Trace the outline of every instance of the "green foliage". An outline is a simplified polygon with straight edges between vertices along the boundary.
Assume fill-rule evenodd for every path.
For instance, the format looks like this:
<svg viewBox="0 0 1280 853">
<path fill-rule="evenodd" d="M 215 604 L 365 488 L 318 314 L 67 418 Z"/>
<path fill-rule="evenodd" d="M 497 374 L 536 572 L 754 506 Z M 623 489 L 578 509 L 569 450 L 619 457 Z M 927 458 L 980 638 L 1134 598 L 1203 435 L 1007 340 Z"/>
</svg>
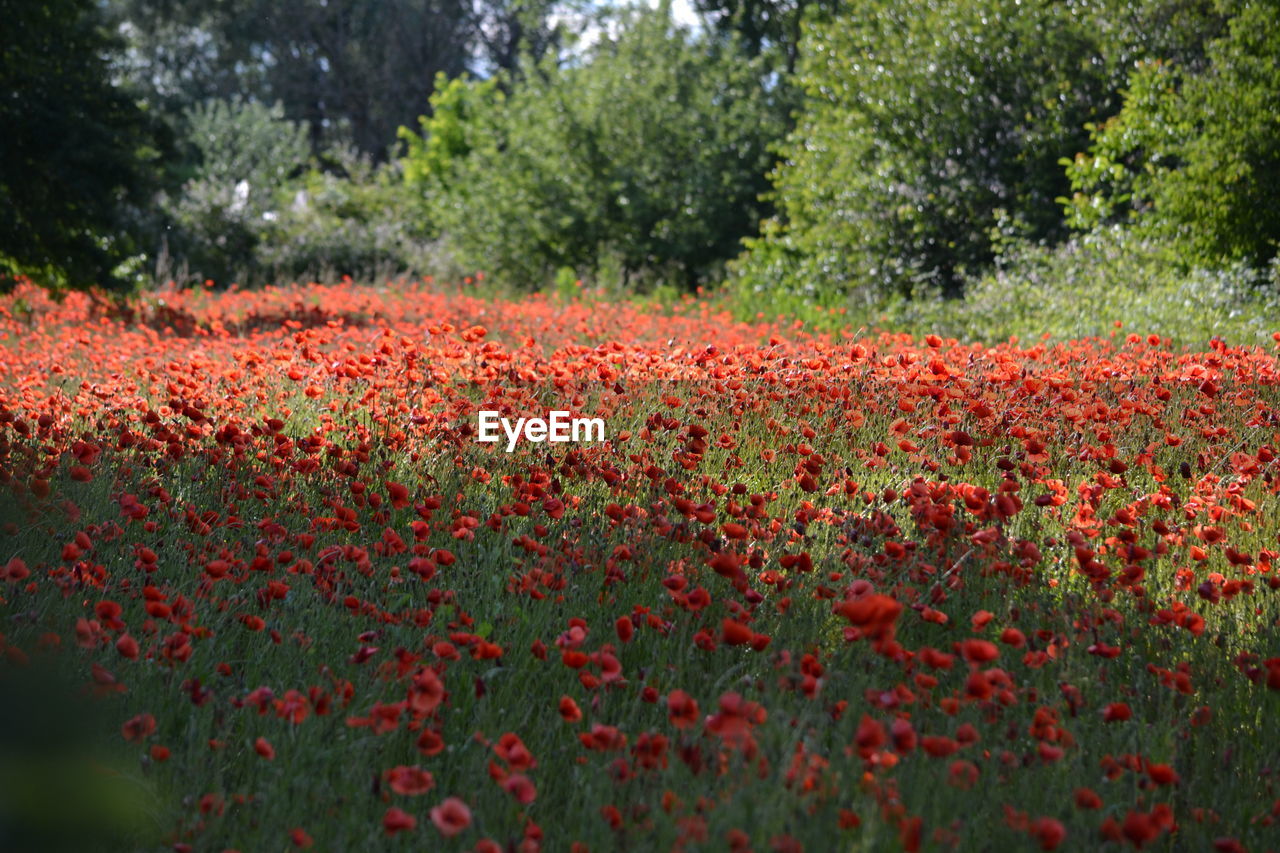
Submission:
<svg viewBox="0 0 1280 853">
<path fill-rule="evenodd" d="M 253 256 L 282 199 L 282 191 L 290 179 L 300 174 L 308 162 L 310 149 L 305 128 L 284 118 L 283 108 L 241 99 L 208 102 L 187 112 L 188 143 L 195 148 L 195 172 L 176 195 L 164 199 L 161 205 L 176 228 L 167 250 L 200 275 L 224 283 L 252 278 L 261 273 Z"/>
<path fill-rule="evenodd" d="M 1157 59 L 1191 69 L 1202 69 L 1207 63 L 1206 49 L 1209 43 L 1225 31 L 1228 15 L 1222 0 L 1097 0 L 1090 2 L 1090 26 L 1103 50 L 1101 57 L 1111 71 L 1113 85 L 1122 86 L 1129 72 L 1142 63 Z"/>
<path fill-rule="evenodd" d="M 1204 70 L 1186 70 L 1156 61 L 1139 66 L 1131 76 L 1122 110 L 1108 121 L 1090 128 L 1092 142 L 1087 153 L 1064 162 L 1075 194 L 1065 201 L 1072 225 L 1089 228 L 1101 222 L 1136 220 L 1159 235 L 1179 241 L 1181 259 L 1187 263 L 1214 264 L 1242 260 L 1258 265 L 1275 254 L 1280 234 L 1280 89 L 1280 4 L 1271 0 L 1246 0 L 1225 5 L 1234 12 L 1224 35 L 1208 45 Z"/>
<path fill-rule="evenodd" d="M 306 127 L 285 118 L 282 106 L 235 99 L 209 102 L 190 111 L 186 117 L 192 174 L 177 193 L 163 197 L 161 207 L 171 225 L 166 242 L 168 261 L 156 277 L 186 280 L 212 279 L 220 283 L 264 283 L 280 279 L 386 276 L 424 266 L 425 244 L 403 211 L 413 202 L 396 164 L 378 167 L 352 147 L 334 147 L 319 161 L 311 157 Z"/>
<path fill-rule="evenodd" d="M 881 328 L 921 335 L 932 332 L 964 341 L 996 343 L 1013 338 L 1028 342 L 1047 336 L 1059 340 L 1140 333 L 1160 335 L 1179 347 L 1203 348 L 1215 336 L 1232 343 L 1271 346 L 1276 317 L 1280 315 L 1280 260 L 1263 271 L 1239 261 L 1224 267 L 1187 267 L 1178 260 L 1179 244 L 1157 239 L 1141 228 L 1112 225 L 1081 233 L 1055 247 L 1012 241 L 995 268 L 966 282 L 964 298 L 946 298 L 941 293 L 919 294 L 913 299 L 880 296 L 856 301 L 827 290 L 808 300 L 785 288 L 731 293 L 728 299 L 739 317 L 791 315 L 821 328 Z"/>
<path fill-rule="evenodd" d="M 1178 81 L 1178 72 L 1165 63 L 1155 60 L 1139 64 L 1130 78 L 1121 112 L 1101 124 L 1086 123 L 1092 140 L 1089 150 L 1061 160 L 1074 191 L 1070 198 L 1059 198 L 1066 208 L 1066 221 L 1073 227 L 1087 230 L 1109 223 L 1134 219 L 1139 209 L 1148 207 L 1151 201 L 1141 189 L 1156 172 L 1168 169 L 1162 153 L 1153 153 L 1147 161 L 1131 170 L 1128 163 L 1138 151 L 1164 152 L 1176 141 L 1174 128 L 1163 116 L 1163 103 L 1167 93 L 1172 92 Z"/>
<path fill-rule="evenodd" d="M 1108 98 L 1108 72 L 1084 9 L 1068 4 L 1028 4 L 1013 0 L 935 0 L 924 6 L 899 0 L 877 0 L 808 31 L 800 75 L 808 97 L 805 113 L 782 149 L 782 161 L 774 175 L 781 216 L 766 225 L 740 270 L 747 280 L 765 288 L 780 283 L 797 290 L 831 287 L 907 294 L 930 287 L 957 293 L 965 276 L 984 268 L 994 257 L 989 233 L 1000 210 L 1020 235 L 1051 240 L 1062 230 L 1060 211 L 1052 202 L 1067 186 L 1058 163 L 1063 151 L 1080 150 L 1087 140 L 1082 126 Z"/>
<path fill-rule="evenodd" d="M 969 339 L 998 341 L 1015 335 L 1026 341 L 1047 334 L 1060 340 L 1117 333 L 1159 334 L 1183 346 L 1204 347 L 1215 335 L 1234 343 L 1270 345 L 1275 319 L 1280 313 L 1280 266 L 1267 273 L 1240 262 L 1222 267 L 1186 267 L 1176 261 L 1179 244 L 1153 238 L 1131 228 L 1112 226 L 1077 236 L 1057 247 L 1021 246 L 1002 259 L 999 267 L 968 284 L 964 301 L 926 303 L 900 311 L 896 321 L 904 327 L 915 324 Z"/>
<path fill-rule="evenodd" d="M 411 185 L 448 184 L 453 166 L 466 158 L 481 139 L 492 139 L 494 131 L 484 123 L 500 109 L 504 95 L 498 87 L 498 77 L 476 82 L 466 75 L 450 80 L 439 74 L 430 101 L 431 115 L 420 119 L 423 132 L 422 137 L 405 127 L 399 128 L 398 137 L 406 143 L 406 154 L 403 160 L 405 178 Z"/>
<path fill-rule="evenodd" d="M 124 287 L 128 282 L 116 269 L 137 252 L 130 207 L 144 201 L 155 177 L 153 165 L 166 138 L 127 93 L 112 83 L 105 56 L 114 44 L 100 27 L 95 4 L 87 0 L 0 0 L 0 17 L 5 23 L 4 47 L 0 52 L 0 229 L 0 283 L 24 275 L 48 287 Z"/>
<path fill-rule="evenodd" d="M 206 101 L 244 96 L 266 103 L 281 102 L 287 117 L 308 126 L 314 154 L 345 140 L 379 161 L 386 160 L 397 127 L 413 120 L 427 100 L 438 72 L 453 77 L 474 66 L 511 68 L 522 49 L 536 56 L 555 52 L 563 29 L 554 19 L 550 0 L 234 0 L 105 0 L 114 18 L 128 38 L 131 49 L 119 66 L 173 116 Z"/>
<path fill-rule="evenodd" d="M 433 115 L 422 122 L 423 136 L 401 131 L 410 144 L 404 171 L 423 193 L 427 218 L 463 262 L 523 286 L 541 286 L 562 266 L 590 276 L 612 267 L 627 282 L 639 273 L 673 277 L 689 286 L 736 252 L 741 238 L 756 229 L 769 161 L 768 145 L 782 134 L 783 112 L 762 81 L 759 63 L 728 47 L 694 41 L 662 11 L 623 14 L 617 39 L 601 39 L 578 63 L 562 68 L 546 60 L 521 80 L 480 83 L 456 80 L 432 99 Z"/>
<path fill-rule="evenodd" d="M 788 75 L 794 70 L 800 51 L 802 25 L 805 20 L 827 20 L 840 5 L 839 0 L 692 0 L 692 5 L 704 16 L 712 30 L 722 35 L 738 38 L 749 55 L 754 56 L 769 52 L 777 53 Z"/>
<path fill-rule="evenodd" d="M 369 280 L 384 280 L 396 275 L 435 268 L 434 248 L 407 212 L 414 203 L 397 163 L 375 166 L 369 157 L 350 147 L 329 152 L 327 169 L 313 168 L 289 186 L 290 200 L 270 222 L 255 255 L 260 267 L 268 272 L 270 281 L 301 280 L 332 281 L 343 275 Z"/>
</svg>

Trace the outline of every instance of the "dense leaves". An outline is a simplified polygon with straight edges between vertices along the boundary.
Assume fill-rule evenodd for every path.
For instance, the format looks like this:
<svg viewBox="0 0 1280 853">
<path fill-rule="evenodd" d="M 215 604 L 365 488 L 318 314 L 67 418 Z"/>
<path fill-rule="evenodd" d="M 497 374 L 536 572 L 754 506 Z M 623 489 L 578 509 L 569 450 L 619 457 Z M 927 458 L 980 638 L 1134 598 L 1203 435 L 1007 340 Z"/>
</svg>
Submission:
<svg viewBox="0 0 1280 853">
<path fill-rule="evenodd" d="M 802 28 L 805 21 L 826 20 L 841 4 L 836 0 L 693 0 L 692 5 L 703 14 L 708 25 L 719 35 L 740 39 L 745 50 L 752 56 L 768 53 L 775 53 L 787 75 L 794 71 L 800 52 Z"/>
<path fill-rule="evenodd" d="M 384 157 L 399 125 L 411 121 L 428 99 L 436 73 L 456 74 L 466 69 L 479 42 L 482 4 L 449 0 L 385 0 L 377 3 L 309 0 L 167 0 L 162 3 L 112 0 L 108 8 L 129 40 L 130 49 L 118 65 L 174 117 L 208 100 L 246 97 L 266 104 L 281 103 L 287 118 L 305 125 L 316 150 L 338 141 L 351 141 L 369 155 Z"/>
<path fill-rule="evenodd" d="M 283 109 L 237 99 L 230 101 L 210 101 L 189 111 L 185 119 L 189 129 L 195 173 L 161 204 L 176 229 L 165 233 L 165 249 L 205 277 L 222 282 L 247 281 L 260 275 L 254 255 L 272 218 L 279 218 L 278 209 L 283 206 L 282 189 L 307 166 L 310 150 L 305 127 L 284 119 Z"/>
<path fill-rule="evenodd" d="M 1074 4 L 1027 4 L 1011 0 L 941 0 L 924 5 L 885 0 L 861 6 L 810 30 L 799 72 L 808 97 L 804 114 L 784 147 L 775 178 L 780 214 L 753 243 L 742 274 L 763 287 L 782 281 L 793 287 L 908 292 L 932 289 L 958 293 L 965 274 L 978 271 L 994 258 L 990 232 L 997 226 L 1036 238 L 1053 238 L 1063 227 L 1054 202 L 1067 184 L 1057 164 L 1064 151 L 1082 150 L 1087 141 L 1082 125 L 1106 102 L 1108 76 L 1088 14 Z"/>
<path fill-rule="evenodd" d="M 494 82 L 456 81 L 435 97 L 421 137 L 406 131 L 410 146 L 404 169 L 424 194 L 425 214 L 467 265 L 483 268 L 519 286 L 541 286 L 561 267 L 589 276 L 607 268 L 625 280 L 643 271 L 691 284 L 739 251 L 740 240 L 755 230 L 771 143 L 782 133 L 782 109 L 762 83 L 758 60 L 749 60 L 731 47 L 696 42 L 663 11 L 627 16 L 616 39 L 601 39 L 580 62 L 561 68 L 549 62 L 505 89 Z"/>
<path fill-rule="evenodd" d="M 282 106 L 266 107 L 256 101 L 211 101 L 189 111 L 184 120 L 191 130 L 188 142 L 189 174 L 181 184 L 160 196 L 158 207 L 166 224 L 156 276 L 183 284 L 205 281 L 259 285 L 278 280 L 303 280 L 317 276 L 389 277 L 428 264 L 426 242 L 419 224 L 404 214 L 412 201 L 396 163 L 379 165 L 350 146 L 328 148 L 320 158 L 311 156 L 305 127 L 284 117 Z"/>
<path fill-rule="evenodd" d="M 1280 32 L 1273 23 L 1280 14 L 1280 3 L 1252 0 L 1222 5 L 1233 12 L 1224 35 L 1208 45 L 1203 69 L 1153 61 L 1138 67 L 1130 77 L 1123 107 L 1117 115 L 1092 128 L 1092 145 L 1067 163 L 1075 193 L 1067 205 L 1072 222 L 1085 228 L 1111 219 L 1134 220 L 1173 243 L 1184 261 L 1209 264 L 1241 260 L 1261 265 L 1277 253 L 1280 228 L 1280 118 Z"/>
<path fill-rule="evenodd" d="M 135 253 L 136 217 L 129 205 L 144 202 L 154 179 L 152 162 L 165 138 L 127 92 L 113 83 L 105 56 L 112 43 L 102 28 L 96 5 L 90 0 L 6 0 L 0 4 L 0 17 L 5 23 L 4 45 L 0 52 L 0 240 L 0 284 L 11 283 L 15 276 L 28 276 L 49 287 L 122 284 L 119 265 Z"/>
</svg>

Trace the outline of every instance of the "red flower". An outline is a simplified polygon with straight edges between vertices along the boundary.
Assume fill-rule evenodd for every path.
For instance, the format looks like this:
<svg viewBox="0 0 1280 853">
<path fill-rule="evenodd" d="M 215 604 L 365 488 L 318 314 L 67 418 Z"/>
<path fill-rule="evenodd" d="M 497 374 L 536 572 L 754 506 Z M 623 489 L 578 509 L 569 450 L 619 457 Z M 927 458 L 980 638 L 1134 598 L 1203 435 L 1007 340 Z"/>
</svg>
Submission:
<svg viewBox="0 0 1280 853">
<path fill-rule="evenodd" d="M 903 608 L 901 603 L 891 597 L 873 593 L 857 599 L 842 601 L 835 610 L 861 631 L 861 635 L 874 640 L 891 639 L 894 631 L 894 625 Z"/>
<path fill-rule="evenodd" d="M 125 722 L 122 727 L 122 734 L 125 740 L 131 742 L 140 742 L 155 732 L 157 725 L 154 716 L 149 713 L 142 713 Z"/>
<path fill-rule="evenodd" d="M 405 486 L 398 483 L 387 481 L 386 485 L 392 506 L 397 509 L 405 507 L 409 505 L 409 491 Z"/>
<path fill-rule="evenodd" d="M 5 566 L 0 569 L 0 577 L 12 583 L 18 583 L 30 576 L 30 570 L 24 561 L 20 558 L 16 556 L 11 558 Z"/>
<path fill-rule="evenodd" d="M 397 807 L 389 807 L 382 820 L 385 833 L 389 836 L 393 836 L 402 831 L 411 831 L 416 827 L 417 819 Z"/>
<path fill-rule="evenodd" d="M 1026 644 L 1026 636 L 1020 630 L 1010 627 L 1004 629 L 1000 636 L 1001 642 L 1016 648 L 1020 648 Z"/>
<path fill-rule="evenodd" d="M 937 758 L 947 757 L 955 752 L 959 749 L 958 743 L 950 738 L 937 736 L 926 736 L 921 739 L 921 746 L 924 751 L 931 756 Z"/>
<path fill-rule="evenodd" d="M 669 719 L 674 726 L 679 729 L 687 728 L 697 724 L 699 717 L 699 710 L 697 702 L 683 690 L 677 689 L 670 692 L 667 697 L 667 704 Z"/>
<path fill-rule="evenodd" d="M 118 653 L 125 658 L 132 660 L 137 658 L 139 654 L 139 645 L 135 639 L 126 633 L 121 635 L 117 640 L 115 646 Z"/>
<path fill-rule="evenodd" d="M 494 747 L 494 751 L 514 770 L 528 770 L 537 766 L 537 762 L 517 734 L 509 732 L 502 735 Z"/>
<path fill-rule="evenodd" d="M 443 751 L 445 744 L 443 739 L 439 732 L 434 729 L 428 728 L 423 728 L 416 741 L 416 747 L 422 754 L 429 757 L 437 755 Z"/>
<path fill-rule="evenodd" d="M 999 648 L 994 644 L 985 640 L 971 638 L 961 642 L 959 650 L 963 659 L 972 664 L 979 664 L 989 662 L 999 658 Z"/>
<path fill-rule="evenodd" d="M 1135 848 L 1141 849 L 1145 844 L 1156 839 L 1159 835 L 1159 829 L 1149 815 L 1141 812 L 1129 811 L 1121 827 L 1122 835 L 1133 844 Z"/>
<path fill-rule="evenodd" d="M 913 751 L 916 747 L 918 740 L 915 730 L 907 719 L 895 718 L 891 724 L 890 731 L 895 751 L 904 754 Z"/>
<path fill-rule="evenodd" d="M 582 718 L 582 713 L 576 702 L 570 696 L 562 696 L 559 701 L 559 714 L 564 721 L 571 723 L 579 722 Z"/>
<path fill-rule="evenodd" d="M 410 796 L 424 794 L 434 786 L 434 779 L 431 773 L 419 767 L 402 765 L 390 769 L 386 774 L 391 789 L 398 794 Z"/>
<path fill-rule="evenodd" d="M 1040 817 L 1031 822 L 1029 830 L 1030 834 L 1037 842 L 1042 850 L 1049 851 L 1055 850 L 1065 840 L 1067 833 L 1062 823 L 1057 820 L 1046 817 Z"/>
<path fill-rule="evenodd" d="M 753 633 L 749 626 L 725 617 L 722 621 L 722 638 L 724 643 L 728 645 L 744 645 L 751 642 Z"/>
<path fill-rule="evenodd" d="M 516 773 L 507 776 L 500 782 L 503 789 L 510 794 L 522 805 L 527 805 L 533 802 L 536 796 L 536 789 L 533 783 L 526 775 Z"/>
<path fill-rule="evenodd" d="M 423 717 L 429 715 L 443 702 L 445 695 L 444 684 L 432 668 L 422 668 L 413 678 L 408 697 L 409 709 L 414 716 Z"/>
<path fill-rule="evenodd" d="M 1094 810 L 1099 809 L 1103 806 L 1103 801 L 1097 793 L 1091 789 L 1086 787 L 1082 787 L 1075 790 L 1074 798 L 1077 808 L 1084 810 Z"/>
<path fill-rule="evenodd" d="M 464 801 L 456 797 L 449 797 L 440 804 L 430 810 L 430 816 L 433 823 L 441 834 L 447 837 L 453 837 L 465 830 L 470 825 L 472 818 L 471 811 Z"/>
<path fill-rule="evenodd" d="M 1103 711 L 1103 719 L 1107 722 L 1120 722 L 1129 720 L 1132 716 L 1132 711 L 1126 703 L 1120 702 L 1108 704 Z"/>
<path fill-rule="evenodd" d="M 887 735 L 883 726 L 880 722 L 865 714 L 861 718 L 855 737 L 855 743 L 858 748 L 860 756 L 867 757 L 873 752 L 883 746 L 887 741 Z"/>
<path fill-rule="evenodd" d="M 1168 785 L 1177 783 L 1180 778 L 1176 772 L 1170 765 L 1164 764 L 1148 764 L 1147 772 L 1152 781 L 1158 785 Z"/>
</svg>

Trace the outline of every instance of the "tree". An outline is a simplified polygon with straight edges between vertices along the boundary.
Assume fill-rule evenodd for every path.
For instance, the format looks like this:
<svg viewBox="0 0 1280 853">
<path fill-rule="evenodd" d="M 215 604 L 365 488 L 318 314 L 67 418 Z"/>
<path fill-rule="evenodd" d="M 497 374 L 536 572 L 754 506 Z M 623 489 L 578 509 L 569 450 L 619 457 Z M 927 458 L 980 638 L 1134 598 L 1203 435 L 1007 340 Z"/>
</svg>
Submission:
<svg viewBox="0 0 1280 853">
<path fill-rule="evenodd" d="M 404 171 L 422 190 L 428 218 L 465 263 L 527 286 L 540 286 L 563 266 L 587 275 L 612 267 L 626 280 L 641 272 L 670 277 L 689 287 L 737 251 L 742 237 L 753 232 L 760 215 L 770 146 L 783 133 L 783 114 L 761 82 L 760 63 L 724 45 L 695 40 L 671 22 L 668 8 L 623 15 L 616 39 L 602 39 L 576 64 L 561 68 L 550 57 L 511 85 L 455 80 L 433 96 L 431 117 L 422 119 L 422 136 L 404 131 L 410 146 Z"/>
<path fill-rule="evenodd" d="M 1122 109 L 1106 122 L 1092 126 L 1089 150 L 1065 161 L 1075 194 L 1065 201 L 1071 223 L 1083 229 L 1114 221 L 1130 222 L 1174 241 L 1187 263 L 1213 265 L 1239 260 L 1260 266 L 1276 254 L 1280 241 L 1280 64 L 1280 3 L 1275 0 L 1241 0 L 1220 5 L 1230 16 L 1224 32 L 1208 44 L 1203 65 L 1186 67 L 1176 62 L 1153 61 L 1142 64 L 1131 74 Z"/>
<path fill-rule="evenodd" d="M 287 118 L 308 126 L 314 153 L 344 138 L 378 159 L 385 159 L 399 126 L 412 122 L 429 98 L 437 73 L 453 78 L 477 65 L 511 69 L 522 50 L 538 56 L 552 48 L 557 40 L 550 0 L 385 0 L 376 3 L 350 0 L 110 0 L 116 22 L 129 37 L 132 46 L 123 65 L 129 77 L 150 88 L 169 114 L 177 116 L 205 100 L 239 97 L 282 105 Z"/>
<path fill-rule="evenodd" d="M 485 70 L 502 71 L 511 76 L 519 76 L 525 65 L 535 65 L 545 57 L 553 55 L 564 43 L 567 25 L 557 14 L 560 10 L 572 10 L 584 4 L 582 0 L 485 0 L 477 5 L 478 23 L 478 60 Z"/>
<path fill-rule="evenodd" d="M 799 56 L 802 26 L 809 15 L 813 21 L 828 20 L 841 5 L 840 0 L 693 0 L 694 7 L 705 16 L 718 33 L 739 39 L 746 53 L 751 56 L 758 56 L 772 49 L 779 54 L 786 74 L 793 74 Z"/>
<path fill-rule="evenodd" d="M 0 0 L 0 19 L 5 20 L 6 36 L 0 55 L 0 191 L 0 281 L 24 275 L 50 287 L 122 286 L 126 283 L 116 268 L 137 251 L 129 226 L 130 205 L 144 202 L 154 185 L 154 164 L 166 142 L 159 128 L 126 92 L 112 81 L 106 54 L 116 46 L 103 30 L 93 0 Z"/>
<path fill-rule="evenodd" d="M 993 259 L 992 228 L 1051 241 L 1064 230 L 1055 200 L 1066 186 L 1058 161 L 1064 151 L 1079 150 L 1087 138 L 1082 125 L 1108 106 L 1110 76 L 1088 14 L 1075 4 L 1027 3 L 1017 0 L 933 0 L 926 4 L 896 0 L 873 0 L 807 31 L 799 74 L 806 93 L 806 106 L 773 175 L 780 215 L 766 224 L 740 268 L 746 281 L 772 287 L 781 282 L 795 289 L 819 286 L 877 294 L 935 289 L 958 294 L 965 276 Z"/>
<path fill-rule="evenodd" d="M 186 156 L 194 165 L 192 175 L 174 192 L 161 195 L 159 206 L 170 224 L 165 249 L 175 259 L 202 278 L 224 283 L 260 280 L 264 272 L 255 257 L 258 246 L 281 213 L 283 191 L 290 180 L 298 177 L 308 165 L 310 153 L 305 126 L 285 120 L 282 108 L 236 98 L 226 101 L 212 100 L 189 110 L 184 123 L 190 130 L 189 145 L 196 150 Z"/>
</svg>

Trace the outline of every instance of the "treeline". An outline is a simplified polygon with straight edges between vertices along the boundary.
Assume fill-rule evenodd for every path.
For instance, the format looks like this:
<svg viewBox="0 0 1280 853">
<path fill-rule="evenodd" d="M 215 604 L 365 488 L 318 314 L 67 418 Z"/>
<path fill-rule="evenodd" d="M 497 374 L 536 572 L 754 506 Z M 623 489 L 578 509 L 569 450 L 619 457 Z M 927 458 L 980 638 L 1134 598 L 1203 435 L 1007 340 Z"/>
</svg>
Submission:
<svg viewBox="0 0 1280 853">
<path fill-rule="evenodd" d="M 666 3 L 652 10 L 533 0 L 165 0 L 0 0 L 10 37 L 2 57 L 3 201 L 0 205 L 0 274 L 71 287 L 162 279 L 255 282 L 325 276 L 485 270 L 491 279 L 526 288 L 580 277 L 630 288 L 728 282 L 760 304 L 924 304 L 964 293 L 977 303 L 1014 290 L 1033 303 L 1077 280 L 1076 267 L 1137 258 L 1145 288 L 1180 288 L 1197 276 L 1228 271 L 1227 300 L 1275 280 L 1280 197 L 1280 0 L 858 0 L 696 0 L 702 26 L 677 27 Z"/>
</svg>

